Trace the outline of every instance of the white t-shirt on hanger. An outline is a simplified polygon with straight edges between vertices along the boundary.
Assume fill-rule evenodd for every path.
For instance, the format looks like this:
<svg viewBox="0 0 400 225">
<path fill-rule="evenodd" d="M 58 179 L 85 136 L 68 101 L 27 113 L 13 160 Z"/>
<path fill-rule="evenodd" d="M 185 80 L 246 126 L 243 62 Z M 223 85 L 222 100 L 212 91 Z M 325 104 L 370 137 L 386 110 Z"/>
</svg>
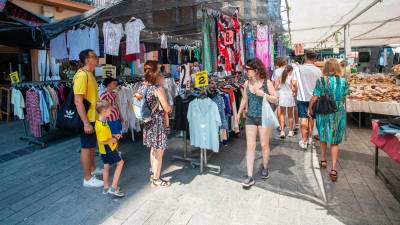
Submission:
<svg viewBox="0 0 400 225">
<path fill-rule="evenodd" d="M 126 42 L 126 54 L 133 54 L 140 53 L 140 33 L 145 27 L 141 19 L 135 19 L 135 20 L 128 22 L 125 24 Z"/>
<path fill-rule="evenodd" d="M 165 34 L 162 34 L 161 37 L 161 48 L 163 49 L 167 49 L 168 48 L 167 37 Z"/>
<path fill-rule="evenodd" d="M 104 47 L 104 53 L 107 54 L 117 56 L 119 55 L 119 51 L 120 41 L 124 34 L 123 27 L 121 23 L 115 24 L 111 22 L 108 21 L 103 24 Z"/>
</svg>

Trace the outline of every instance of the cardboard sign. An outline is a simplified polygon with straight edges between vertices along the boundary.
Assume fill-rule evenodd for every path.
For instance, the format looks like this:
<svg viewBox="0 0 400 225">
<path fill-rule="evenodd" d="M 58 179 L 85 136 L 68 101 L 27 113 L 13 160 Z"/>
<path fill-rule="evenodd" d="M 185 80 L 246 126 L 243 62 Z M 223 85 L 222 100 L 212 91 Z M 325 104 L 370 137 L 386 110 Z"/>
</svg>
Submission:
<svg viewBox="0 0 400 225">
<path fill-rule="evenodd" d="M 105 65 L 107 66 L 103 66 L 103 78 L 110 77 L 116 78 L 116 67 L 111 65 Z"/>
<path fill-rule="evenodd" d="M 224 43 L 225 46 L 230 45 L 232 45 L 234 42 L 234 32 L 231 30 L 229 30 L 225 32 Z"/>
<path fill-rule="evenodd" d="M 12 84 L 20 82 L 19 76 L 17 71 L 16 71 L 14 72 L 13 72 L 9 74 Z"/>
<path fill-rule="evenodd" d="M 200 87 L 207 86 L 208 84 L 208 75 L 207 71 L 202 71 L 194 74 L 195 78 L 195 87 Z"/>
</svg>

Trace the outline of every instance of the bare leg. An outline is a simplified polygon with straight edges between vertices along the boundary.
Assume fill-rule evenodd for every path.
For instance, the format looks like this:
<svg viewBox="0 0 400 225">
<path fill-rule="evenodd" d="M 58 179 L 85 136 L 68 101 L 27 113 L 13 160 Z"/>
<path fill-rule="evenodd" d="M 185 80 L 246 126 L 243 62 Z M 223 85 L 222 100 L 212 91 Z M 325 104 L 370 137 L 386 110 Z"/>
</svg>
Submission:
<svg viewBox="0 0 400 225">
<path fill-rule="evenodd" d="M 326 155 L 327 147 L 327 143 L 325 142 L 320 142 L 320 146 L 321 152 L 320 161 L 326 161 Z"/>
<path fill-rule="evenodd" d="M 93 148 L 91 149 L 90 150 L 90 163 L 91 163 L 90 167 L 90 171 L 92 172 L 96 169 L 95 160 L 95 149 Z"/>
<path fill-rule="evenodd" d="M 297 107 L 294 107 L 294 111 L 295 125 L 299 124 L 299 120 Z"/>
<path fill-rule="evenodd" d="M 103 174 L 104 188 L 104 189 L 108 189 L 109 187 L 109 175 L 110 165 L 108 164 L 104 164 Z"/>
<path fill-rule="evenodd" d="M 159 149 L 155 149 L 154 152 L 154 163 L 153 161 L 154 167 L 153 176 L 154 180 L 156 180 L 160 179 L 161 174 L 162 162 L 164 151 L 165 150 Z"/>
<path fill-rule="evenodd" d="M 257 126 L 255 125 L 246 125 L 246 134 L 247 150 L 246 154 L 247 164 L 247 174 L 250 178 L 251 177 L 253 176 L 253 172 L 255 156 L 256 144 L 257 130 Z"/>
<path fill-rule="evenodd" d="M 265 170 L 268 166 L 269 157 L 270 153 L 269 143 L 270 135 L 272 131 L 272 127 L 270 128 L 264 128 L 260 126 L 258 128 L 259 132 L 259 136 L 261 144 L 262 153 L 263 159 L 263 166 Z"/>
<path fill-rule="evenodd" d="M 294 107 L 288 107 L 287 109 L 288 113 L 289 129 L 291 131 L 293 131 L 294 127 L 293 126 L 293 115 Z"/>
<path fill-rule="evenodd" d="M 337 170 L 337 164 L 339 153 L 339 145 L 335 144 L 331 144 L 331 152 L 332 164 L 332 168 L 333 170 Z"/>
<path fill-rule="evenodd" d="M 286 111 L 286 107 L 279 107 L 280 111 L 279 115 L 278 119 L 279 117 L 280 123 L 281 131 L 284 131 L 285 129 L 285 121 Z"/>
<path fill-rule="evenodd" d="M 281 107 L 277 107 L 276 111 L 276 115 L 279 120 L 281 112 Z"/>
<path fill-rule="evenodd" d="M 301 131 L 302 139 L 305 143 L 307 140 L 309 127 L 308 129 L 308 119 L 304 118 L 302 118 L 300 119 L 301 127 Z"/>
<path fill-rule="evenodd" d="M 88 149 L 82 148 L 81 151 L 80 156 L 81 154 L 81 164 L 84 175 L 84 179 L 86 180 L 90 180 L 92 176 L 91 173 L 91 156 L 90 149 Z"/>
<path fill-rule="evenodd" d="M 112 187 L 115 189 L 119 188 L 118 187 L 119 180 L 122 170 L 124 163 L 123 159 L 122 161 L 121 159 L 117 164 L 115 170 L 113 178 Z"/>
<path fill-rule="evenodd" d="M 311 118 L 309 118 L 308 121 L 308 138 L 312 138 L 313 131 L 314 125 L 314 120 Z"/>
<path fill-rule="evenodd" d="M 150 161 L 151 169 L 152 171 L 150 172 L 154 173 L 154 151 L 152 148 L 150 151 Z"/>
</svg>

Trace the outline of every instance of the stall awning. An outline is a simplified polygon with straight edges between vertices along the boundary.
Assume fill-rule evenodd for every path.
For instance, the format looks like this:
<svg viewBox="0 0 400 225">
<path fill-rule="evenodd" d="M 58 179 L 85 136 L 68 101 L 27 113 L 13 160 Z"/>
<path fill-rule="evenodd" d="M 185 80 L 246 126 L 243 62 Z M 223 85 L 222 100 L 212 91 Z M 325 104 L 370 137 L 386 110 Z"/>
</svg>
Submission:
<svg viewBox="0 0 400 225">
<path fill-rule="evenodd" d="M 350 22 L 350 35 L 352 47 L 368 46 L 380 46 L 394 44 L 400 44 L 400 5 L 398 0 L 383 0 L 379 1 L 373 0 L 331 0 L 327 1 L 315 0 L 287 0 L 289 11 L 290 31 L 292 43 L 304 43 L 306 48 L 321 48 L 344 47 L 343 41 L 344 37 L 343 30 L 338 31 L 338 29 L 364 10 L 369 8 L 358 17 Z M 282 13 L 283 20 L 287 20 L 287 12 Z M 283 0 L 281 5 L 286 6 Z M 288 26 L 286 23 L 286 29 L 288 32 Z"/>
</svg>

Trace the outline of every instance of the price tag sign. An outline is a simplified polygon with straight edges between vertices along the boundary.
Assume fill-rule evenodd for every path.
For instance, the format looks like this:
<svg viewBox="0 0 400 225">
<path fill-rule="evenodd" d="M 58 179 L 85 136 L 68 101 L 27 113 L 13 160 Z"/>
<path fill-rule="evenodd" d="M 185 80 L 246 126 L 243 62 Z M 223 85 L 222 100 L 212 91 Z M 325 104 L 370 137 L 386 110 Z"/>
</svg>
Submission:
<svg viewBox="0 0 400 225">
<path fill-rule="evenodd" d="M 111 65 L 105 65 L 107 66 L 103 66 L 103 78 L 109 77 L 116 78 L 116 67 Z"/>
<path fill-rule="evenodd" d="M 207 86 L 208 84 L 208 75 L 207 71 L 202 71 L 194 74 L 195 78 L 195 87 L 200 87 Z"/>
<path fill-rule="evenodd" d="M 234 42 L 234 32 L 231 30 L 229 30 L 225 32 L 224 43 L 224 45 L 232 45 Z"/>
<path fill-rule="evenodd" d="M 16 71 L 14 72 L 13 72 L 9 74 L 12 84 L 20 82 L 19 76 L 17 71 Z"/>
</svg>

